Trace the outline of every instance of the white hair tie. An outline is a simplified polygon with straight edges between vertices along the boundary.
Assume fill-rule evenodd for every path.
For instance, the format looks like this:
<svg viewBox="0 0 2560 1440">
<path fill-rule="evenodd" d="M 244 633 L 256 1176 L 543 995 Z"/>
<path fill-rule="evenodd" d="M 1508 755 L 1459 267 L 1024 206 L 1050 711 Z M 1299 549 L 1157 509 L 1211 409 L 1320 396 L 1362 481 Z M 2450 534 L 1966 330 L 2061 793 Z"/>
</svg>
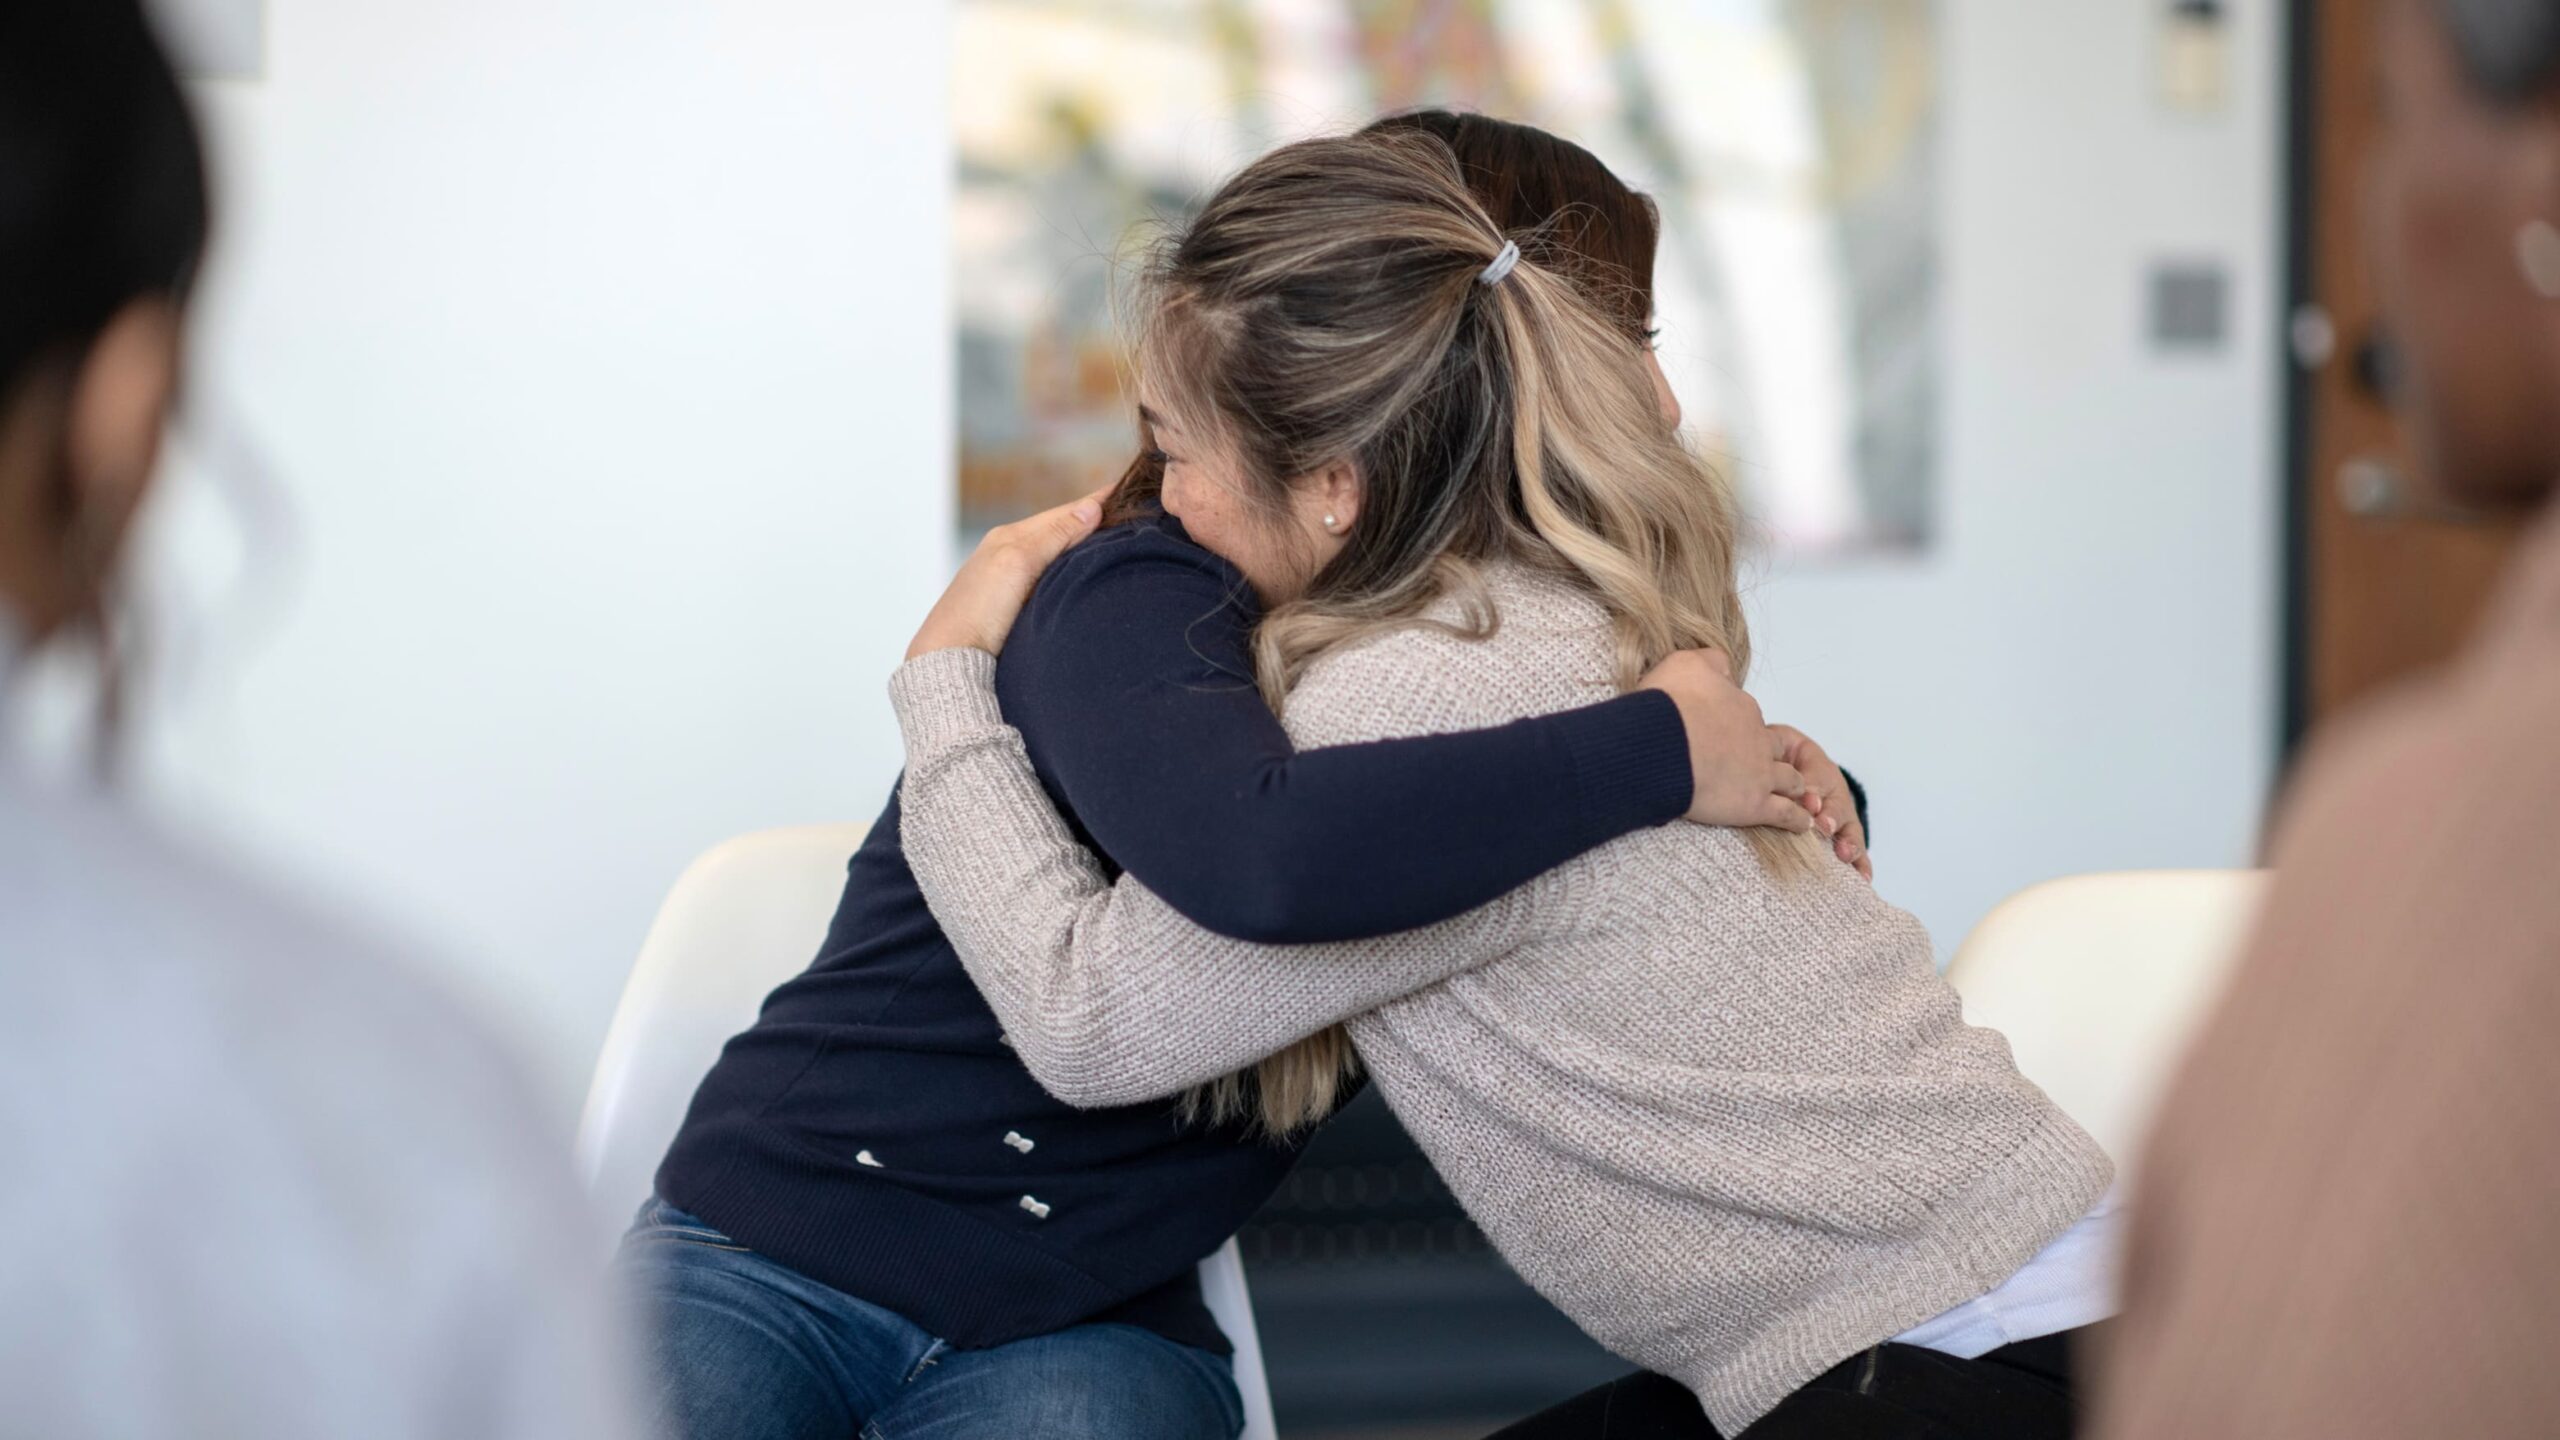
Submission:
<svg viewBox="0 0 2560 1440">
<path fill-rule="evenodd" d="M 1520 249 L 1515 242 L 1507 240 L 1500 252 L 1477 276 L 1478 283 L 1488 286 L 1499 284 L 1513 272 L 1521 257 Z"/>
</svg>

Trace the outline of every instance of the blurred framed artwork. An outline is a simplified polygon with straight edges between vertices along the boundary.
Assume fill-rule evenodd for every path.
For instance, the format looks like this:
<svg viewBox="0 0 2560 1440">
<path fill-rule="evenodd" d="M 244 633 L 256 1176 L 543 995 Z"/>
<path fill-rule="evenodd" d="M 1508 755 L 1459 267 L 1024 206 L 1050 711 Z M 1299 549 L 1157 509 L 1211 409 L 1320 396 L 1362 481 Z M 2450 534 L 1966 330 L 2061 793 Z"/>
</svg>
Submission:
<svg viewBox="0 0 2560 1440">
<path fill-rule="evenodd" d="M 1270 146 L 1424 104 L 1478 110 L 1544 127 L 1582 144 L 1659 204 L 1665 225 L 1656 277 L 1661 357 L 1687 409 L 1693 441 L 1740 483 L 1761 540 L 1790 553 L 1922 547 L 1931 535 L 1938 447 L 1937 54 L 1932 0 L 956 0 L 955 106 L 960 517 L 974 531 L 1108 482 L 1135 452 L 1114 293 L 1137 240 L 1183 218 L 1227 174 Z"/>
</svg>

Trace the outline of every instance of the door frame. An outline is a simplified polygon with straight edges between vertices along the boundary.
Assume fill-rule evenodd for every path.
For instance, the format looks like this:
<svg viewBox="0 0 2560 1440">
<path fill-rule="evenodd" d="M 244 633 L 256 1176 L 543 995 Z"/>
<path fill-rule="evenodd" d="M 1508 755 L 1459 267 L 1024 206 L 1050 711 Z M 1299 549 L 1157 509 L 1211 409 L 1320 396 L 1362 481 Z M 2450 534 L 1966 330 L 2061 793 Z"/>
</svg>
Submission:
<svg viewBox="0 0 2560 1440">
<path fill-rule="evenodd" d="M 2317 169 L 2314 132 L 2319 94 L 2320 0 L 2285 0 L 2285 155 L 2283 165 L 2283 306 L 2276 349 L 2283 372 L 2281 388 L 2281 680 L 2277 735 L 2279 774 L 2289 765 L 2311 724 L 2311 504 L 2315 479 L 2307 473 L 2312 453 L 2312 399 L 2315 377 L 2299 360 L 2293 340 L 2294 319 L 2313 301 Z"/>
</svg>

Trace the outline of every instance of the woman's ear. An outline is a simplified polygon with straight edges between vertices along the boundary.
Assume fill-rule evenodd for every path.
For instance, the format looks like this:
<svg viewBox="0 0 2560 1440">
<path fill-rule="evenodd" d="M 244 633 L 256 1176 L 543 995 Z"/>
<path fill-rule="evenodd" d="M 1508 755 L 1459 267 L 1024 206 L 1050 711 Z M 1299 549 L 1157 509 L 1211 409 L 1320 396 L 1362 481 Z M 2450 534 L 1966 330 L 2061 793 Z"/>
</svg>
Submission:
<svg viewBox="0 0 2560 1440">
<path fill-rule="evenodd" d="M 92 342 L 72 381 L 64 434 L 65 452 L 78 509 L 119 537 L 138 508 L 156 468 L 161 439 L 176 394 L 181 324 L 174 304 L 157 298 L 133 301 L 116 314 Z"/>
<path fill-rule="evenodd" d="M 32 637 L 42 639 L 96 605 L 150 482 L 163 425 L 175 390 L 178 355 L 178 312 L 164 300 L 135 301 L 111 319 L 73 363 L 35 369 L 0 397 L 0 602 Z"/>
<path fill-rule="evenodd" d="M 1364 497 L 1364 489 L 1356 467 L 1349 459 L 1339 459 L 1320 468 L 1300 490 L 1320 530 L 1329 537 L 1338 540 L 1346 538 L 1356 524 Z"/>
</svg>

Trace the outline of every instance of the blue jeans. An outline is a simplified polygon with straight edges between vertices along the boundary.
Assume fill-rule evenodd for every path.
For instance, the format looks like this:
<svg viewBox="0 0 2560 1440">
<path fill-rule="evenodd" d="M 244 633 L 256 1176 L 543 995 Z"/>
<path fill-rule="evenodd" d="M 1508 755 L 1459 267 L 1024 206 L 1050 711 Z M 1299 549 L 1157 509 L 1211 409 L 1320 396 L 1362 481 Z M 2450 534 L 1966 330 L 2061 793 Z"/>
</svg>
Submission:
<svg viewBox="0 0 2560 1440">
<path fill-rule="evenodd" d="M 744 1247 L 675 1207 L 654 1199 L 642 1208 L 614 1263 L 643 1312 L 649 1387 L 664 1440 L 1059 1440 L 1231 1440 L 1243 1427 L 1242 1403 L 1229 1360 L 1127 1324 L 1088 1324 L 987 1349 L 955 1349 L 901 1316 L 808 1278 Z"/>
</svg>

